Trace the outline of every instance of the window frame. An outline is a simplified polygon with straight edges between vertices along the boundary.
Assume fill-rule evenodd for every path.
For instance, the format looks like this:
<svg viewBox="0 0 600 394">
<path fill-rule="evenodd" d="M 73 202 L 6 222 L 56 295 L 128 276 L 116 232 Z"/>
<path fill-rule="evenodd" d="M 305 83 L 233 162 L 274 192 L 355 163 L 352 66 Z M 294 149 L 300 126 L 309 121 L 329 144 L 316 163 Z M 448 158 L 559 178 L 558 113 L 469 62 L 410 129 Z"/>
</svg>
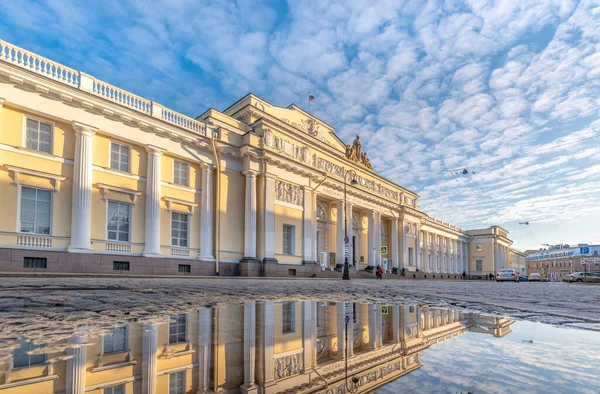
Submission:
<svg viewBox="0 0 600 394">
<path fill-rule="evenodd" d="M 173 159 L 172 174 L 172 183 L 180 186 L 189 187 L 190 183 L 190 165 L 188 162 L 181 160 Z M 176 181 L 176 164 L 180 163 L 178 164 L 184 164 L 186 167 L 186 174 L 185 183 L 180 183 Z"/>
<path fill-rule="evenodd" d="M 185 338 L 183 341 L 171 342 L 171 326 L 174 322 L 169 322 L 168 331 L 168 345 L 175 345 L 188 342 L 189 340 L 189 317 L 187 313 L 181 313 L 183 314 L 171 315 L 170 316 L 171 319 L 181 316 L 185 316 Z M 173 335 L 180 335 L 182 334 L 178 332 L 178 333 Z"/>
<path fill-rule="evenodd" d="M 48 120 L 29 115 L 23 115 L 22 138 L 22 146 L 23 148 L 43 154 L 55 156 L 54 153 L 54 140 L 55 122 Z M 27 121 L 28 119 L 42 123 L 46 123 L 51 126 L 50 139 L 50 152 L 40 151 L 42 150 L 27 147 Z M 38 149 L 39 147 L 39 125 L 38 127 Z"/>
<path fill-rule="evenodd" d="M 126 384 L 124 383 L 120 384 L 119 384 L 108 387 L 104 387 L 102 390 L 102 394 L 115 394 L 115 388 L 119 388 L 121 389 L 121 393 L 124 394 L 126 393 Z"/>
<path fill-rule="evenodd" d="M 191 214 L 185 212 L 173 210 L 171 211 L 170 230 L 169 236 L 170 238 L 170 246 L 175 247 L 182 248 L 186 248 L 186 249 L 190 248 L 190 222 Z M 173 243 L 173 214 L 184 215 L 187 217 L 187 226 L 186 230 L 187 236 L 186 240 L 187 246 L 175 245 Z M 176 237 L 179 241 L 180 242 L 181 241 L 181 237 Z"/>
<path fill-rule="evenodd" d="M 282 226 L 282 254 L 285 255 L 291 256 L 295 256 L 295 234 L 296 236 L 295 226 L 290 224 L 283 223 Z M 289 252 L 286 252 L 285 247 L 286 240 L 285 236 L 286 232 L 285 231 L 286 227 L 290 228 L 290 235 Z"/>
<path fill-rule="evenodd" d="M 27 365 L 18 365 L 18 366 L 14 364 L 15 359 L 14 350 L 12 354 L 13 369 L 22 369 L 29 368 L 37 366 L 44 365 L 48 359 L 48 353 L 40 354 L 34 354 L 36 355 L 27 354 L 27 350 L 28 351 L 38 348 L 43 347 L 43 345 L 36 346 L 30 341 L 26 340 L 23 342 L 29 345 L 25 352 L 24 356 L 28 356 L 28 361 Z M 43 360 L 40 361 L 33 364 L 31 362 L 31 356 L 42 356 Z M 22 349 L 23 347 L 18 348 Z"/>
<path fill-rule="evenodd" d="M 109 335 L 103 335 L 102 338 L 102 355 L 111 355 L 123 353 L 127 353 L 129 350 L 129 325 L 126 324 L 124 325 L 113 326 L 113 331 L 120 328 L 125 328 L 124 339 L 125 337 L 125 343 L 124 350 L 123 350 L 108 352 L 105 351 L 105 337 Z M 113 350 L 114 348 L 114 341 L 113 343 Z"/>
<path fill-rule="evenodd" d="M 132 161 L 131 163 L 133 149 L 132 145 L 123 142 L 112 140 L 110 140 L 109 148 L 108 153 L 108 169 L 116 171 L 130 174 L 132 173 L 131 168 L 132 170 Z M 122 147 L 127 147 L 129 151 L 128 158 L 128 167 L 126 171 L 120 169 L 120 165 L 121 151 L 119 151 L 119 168 L 112 168 L 112 151 L 113 143 Z"/>
<path fill-rule="evenodd" d="M 291 334 L 296 332 L 296 306 L 295 302 L 282 302 L 282 334 Z M 289 322 L 286 322 L 286 316 L 289 312 Z M 291 310 L 286 312 L 286 306 L 289 306 Z M 286 329 L 286 325 L 287 327 L 289 323 L 289 328 Z"/>
<path fill-rule="evenodd" d="M 475 269 L 476 267 L 475 271 L 478 272 L 483 272 L 483 259 L 476 259 L 475 262 Z M 481 265 L 480 269 L 477 269 L 477 266 L 479 262 Z"/>
<path fill-rule="evenodd" d="M 132 229 L 132 214 L 133 210 L 132 208 L 133 204 L 131 203 L 123 202 L 118 200 L 114 200 L 106 199 L 106 213 L 105 236 L 105 240 L 108 242 L 125 243 L 123 244 L 131 243 Z M 109 223 L 109 206 L 111 202 L 126 205 L 128 205 L 128 213 L 129 223 L 128 221 L 129 226 L 128 233 L 129 237 L 128 241 L 122 241 L 118 240 L 119 229 L 117 232 L 117 240 L 111 240 L 108 235 L 109 233 L 108 225 Z M 109 231 L 114 231 L 113 229 Z"/>
<path fill-rule="evenodd" d="M 177 394 L 180 392 L 185 393 L 187 380 L 187 370 L 181 370 L 183 371 L 178 371 L 170 373 L 169 374 L 169 394 Z M 181 376 L 181 379 L 177 379 L 182 383 L 181 387 L 176 387 L 173 389 L 172 387 L 173 377 L 177 377 Z M 180 388 L 183 391 L 179 391 Z"/>
<path fill-rule="evenodd" d="M 17 225 L 18 233 L 23 234 L 28 234 L 44 236 L 53 236 L 53 224 L 54 194 L 54 190 L 21 184 L 20 183 L 18 190 Z M 37 206 L 37 191 L 40 190 L 46 191 L 50 193 L 50 197 L 49 228 L 49 234 L 38 233 L 35 231 L 37 222 L 35 216 L 35 210 L 34 213 L 34 232 L 26 232 L 22 231 L 21 226 L 21 211 L 22 209 L 23 187 L 33 189 L 36 191 L 36 198 L 35 202 Z"/>
</svg>

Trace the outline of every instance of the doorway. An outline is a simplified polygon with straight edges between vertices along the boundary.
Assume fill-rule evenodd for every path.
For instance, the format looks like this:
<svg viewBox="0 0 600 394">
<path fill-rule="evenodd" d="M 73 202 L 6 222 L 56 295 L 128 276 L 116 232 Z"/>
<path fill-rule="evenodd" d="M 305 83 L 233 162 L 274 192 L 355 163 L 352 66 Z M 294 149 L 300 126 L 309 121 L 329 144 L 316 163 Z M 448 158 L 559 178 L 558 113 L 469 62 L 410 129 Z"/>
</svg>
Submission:
<svg viewBox="0 0 600 394">
<path fill-rule="evenodd" d="M 357 267 L 357 262 L 356 257 L 357 253 L 356 252 L 356 236 L 353 235 L 352 238 L 352 258 L 351 260 L 354 266 Z"/>
</svg>

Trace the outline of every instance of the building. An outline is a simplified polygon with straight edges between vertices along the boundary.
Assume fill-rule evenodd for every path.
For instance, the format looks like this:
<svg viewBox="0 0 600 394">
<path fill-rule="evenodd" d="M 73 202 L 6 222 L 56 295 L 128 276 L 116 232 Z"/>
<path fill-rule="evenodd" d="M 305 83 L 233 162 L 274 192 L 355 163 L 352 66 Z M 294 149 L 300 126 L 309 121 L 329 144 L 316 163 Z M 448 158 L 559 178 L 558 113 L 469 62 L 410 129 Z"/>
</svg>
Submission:
<svg viewBox="0 0 600 394">
<path fill-rule="evenodd" d="M 371 272 L 376 265 L 415 277 L 456 278 L 464 271 L 478 278 L 509 264 L 509 232 L 497 226 L 470 232 L 420 211 L 419 195 L 376 174 L 358 137 L 348 146 L 335 135 L 331 126 L 295 105 L 280 108 L 250 93 L 222 112 L 212 109 L 193 119 L 80 72 L 0 40 L 0 197 L 5 209 L 0 221 L 0 272 L 55 272 L 152 275 L 194 275 L 337 276 L 347 254 L 354 276 L 359 271 Z"/>
<path fill-rule="evenodd" d="M 521 274 L 526 275 L 526 266 L 525 262 L 527 255 L 526 253 L 513 248 L 509 249 L 510 256 L 510 260 L 508 268 L 512 268 L 517 270 Z"/>
<path fill-rule="evenodd" d="M 566 246 L 555 247 L 529 254 L 526 258 L 527 273 L 538 273 L 553 280 L 561 280 L 569 274 L 575 272 L 596 271 L 600 271 L 600 245 L 594 245 L 580 244 L 576 247 Z"/>
<path fill-rule="evenodd" d="M 453 339 L 470 331 L 502 337 L 510 333 L 513 321 L 507 318 L 464 313 L 454 309 L 441 309 L 418 306 L 393 306 L 344 302 L 280 302 L 262 301 L 212 309 L 207 308 L 152 318 L 144 322 L 111 324 L 104 320 L 97 326 L 80 327 L 71 338 L 54 341 L 46 337 L 33 342 L 23 340 L 14 351 L 6 347 L 0 351 L 0 390 L 4 394 L 39 393 L 93 394 L 230 393 L 344 393 L 343 386 L 347 384 L 357 393 L 368 393 L 420 368 L 422 352 L 431 346 Z M 348 379 L 346 383 L 346 361 Z"/>
</svg>

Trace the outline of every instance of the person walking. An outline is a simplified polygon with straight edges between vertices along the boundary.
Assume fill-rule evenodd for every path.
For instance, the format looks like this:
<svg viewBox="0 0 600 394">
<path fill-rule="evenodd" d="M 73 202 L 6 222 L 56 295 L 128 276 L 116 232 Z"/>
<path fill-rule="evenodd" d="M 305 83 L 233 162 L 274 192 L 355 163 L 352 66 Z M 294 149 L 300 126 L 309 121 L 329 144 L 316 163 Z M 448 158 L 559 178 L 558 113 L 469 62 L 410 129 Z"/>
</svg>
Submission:
<svg viewBox="0 0 600 394">
<path fill-rule="evenodd" d="M 376 268 L 376 278 L 381 280 L 383 275 L 383 271 L 381 267 L 378 265 Z"/>
<path fill-rule="evenodd" d="M 462 276 L 463 281 L 466 280 L 466 273 L 467 272 L 463 271 Z"/>
</svg>

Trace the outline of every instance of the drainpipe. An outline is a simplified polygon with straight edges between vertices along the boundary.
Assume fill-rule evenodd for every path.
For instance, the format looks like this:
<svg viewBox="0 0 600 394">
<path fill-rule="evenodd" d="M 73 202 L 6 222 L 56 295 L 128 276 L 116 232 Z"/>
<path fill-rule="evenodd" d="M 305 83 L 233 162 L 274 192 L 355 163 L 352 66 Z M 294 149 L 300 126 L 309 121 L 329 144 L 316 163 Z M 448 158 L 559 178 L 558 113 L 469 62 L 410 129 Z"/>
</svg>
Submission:
<svg viewBox="0 0 600 394">
<path fill-rule="evenodd" d="M 217 166 L 217 177 L 215 187 L 215 194 L 217 202 L 216 206 L 215 229 L 215 241 L 216 245 L 215 252 L 216 276 L 220 276 L 220 219 L 221 215 L 220 198 L 220 185 L 221 165 L 220 158 L 217 152 L 216 143 L 214 133 L 211 137 L 213 153 Z"/>
</svg>

